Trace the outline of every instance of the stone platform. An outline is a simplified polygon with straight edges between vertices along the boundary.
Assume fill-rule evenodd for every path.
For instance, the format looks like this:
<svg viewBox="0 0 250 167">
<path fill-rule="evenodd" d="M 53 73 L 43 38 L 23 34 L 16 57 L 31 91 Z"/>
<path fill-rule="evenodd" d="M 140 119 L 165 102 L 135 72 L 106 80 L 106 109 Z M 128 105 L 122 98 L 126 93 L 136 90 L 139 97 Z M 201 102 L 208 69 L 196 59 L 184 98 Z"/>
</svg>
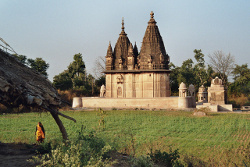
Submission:
<svg viewBox="0 0 250 167">
<path fill-rule="evenodd" d="M 189 97 L 182 98 L 180 102 L 179 97 L 170 97 L 150 98 L 111 98 L 91 97 L 74 97 L 73 100 L 73 108 L 106 108 L 113 109 L 111 108 L 124 109 L 133 109 L 137 108 L 150 109 L 175 109 L 179 108 L 180 109 L 195 108 L 192 103 L 193 103 L 193 99 L 191 96 L 187 96 Z M 181 101 L 182 105 L 178 105 Z"/>
<path fill-rule="evenodd" d="M 232 104 L 222 104 L 220 105 L 216 104 L 204 103 L 200 105 L 197 104 L 196 107 L 198 109 L 206 107 L 210 109 L 212 112 L 227 111 L 233 111 L 233 109 Z"/>
</svg>

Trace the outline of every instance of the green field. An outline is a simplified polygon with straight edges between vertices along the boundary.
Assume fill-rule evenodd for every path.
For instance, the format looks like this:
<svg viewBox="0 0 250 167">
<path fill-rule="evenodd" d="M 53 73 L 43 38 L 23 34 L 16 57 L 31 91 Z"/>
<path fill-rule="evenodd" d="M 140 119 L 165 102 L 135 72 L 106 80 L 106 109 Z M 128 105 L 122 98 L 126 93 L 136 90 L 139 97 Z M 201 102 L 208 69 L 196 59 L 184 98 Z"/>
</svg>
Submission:
<svg viewBox="0 0 250 167">
<path fill-rule="evenodd" d="M 97 111 L 64 111 L 63 113 L 76 119 L 78 123 L 62 118 L 61 118 L 67 130 L 70 140 L 77 136 L 82 126 L 87 129 L 84 131 L 96 131 L 96 134 L 120 152 L 138 156 L 146 154 L 153 150 L 169 151 L 170 147 L 173 149 L 178 149 L 182 160 L 186 158 L 200 160 L 206 163 L 210 163 L 222 165 L 225 164 L 240 164 L 250 157 L 250 113 L 209 113 L 204 117 L 193 116 L 192 112 L 182 111 L 151 111 L 139 110 L 133 111 L 114 110 L 106 111 L 104 118 L 104 125 L 99 126 L 99 121 L 102 115 Z M 4 143 L 19 142 L 30 144 L 35 143 L 35 127 L 38 121 L 42 122 L 46 131 L 46 142 L 61 140 L 61 134 L 55 122 L 49 113 L 24 113 L 22 114 L 8 114 L 0 115 L 0 141 Z"/>
</svg>

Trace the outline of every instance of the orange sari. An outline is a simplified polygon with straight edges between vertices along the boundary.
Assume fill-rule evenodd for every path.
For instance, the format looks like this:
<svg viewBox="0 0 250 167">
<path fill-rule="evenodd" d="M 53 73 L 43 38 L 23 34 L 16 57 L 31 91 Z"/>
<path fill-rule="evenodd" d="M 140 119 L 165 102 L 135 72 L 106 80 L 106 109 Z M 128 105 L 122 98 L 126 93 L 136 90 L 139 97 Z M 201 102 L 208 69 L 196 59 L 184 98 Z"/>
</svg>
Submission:
<svg viewBox="0 0 250 167">
<path fill-rule="evenodd" d="M 43 141 L 45 138 L 45 134 L 42 127 L 38 124 L 37 126 L 36 135 L 36 141 L 38 141 L 43 142 Z"/>
</svg>

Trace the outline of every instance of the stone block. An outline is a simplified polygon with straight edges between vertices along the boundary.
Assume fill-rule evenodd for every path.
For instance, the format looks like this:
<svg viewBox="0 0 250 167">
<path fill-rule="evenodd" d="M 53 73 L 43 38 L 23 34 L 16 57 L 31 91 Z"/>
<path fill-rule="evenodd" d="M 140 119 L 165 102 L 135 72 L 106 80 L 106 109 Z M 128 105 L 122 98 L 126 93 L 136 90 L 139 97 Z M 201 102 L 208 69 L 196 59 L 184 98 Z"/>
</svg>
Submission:
<svg viewBox="0 0 250 167">
<path fill-rule="evenodd" d="M 218 111 L 233 111 L 233 109 L 232 104 L 226 104 L 222 105 L 218 105 Z"/>
<path fill-rule="evenodd" d="M 73 99 L 72 108 L 81 108 L 82 106 L 82 98 L 80 97 L 74 97 Z"/>
</svg>

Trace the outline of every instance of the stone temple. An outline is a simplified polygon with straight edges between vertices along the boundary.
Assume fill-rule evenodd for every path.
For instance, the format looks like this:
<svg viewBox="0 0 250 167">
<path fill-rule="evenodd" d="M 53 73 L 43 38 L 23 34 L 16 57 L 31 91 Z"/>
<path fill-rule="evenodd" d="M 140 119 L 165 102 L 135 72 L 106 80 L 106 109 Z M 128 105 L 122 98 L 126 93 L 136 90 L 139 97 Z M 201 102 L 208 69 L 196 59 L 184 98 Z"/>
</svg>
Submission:
<svg viewBox="0 0 250 167">
<path fill-rule="evenodd" d="M 151 17 L 148 24 L 142 43 L 140 54 L 138 54 L 138 50 L 136 44 L 133 46 L 124 30 L 124 22 L 122 22 L 122 29 L 116 44 L 113 51 L 110 43 L 109 44 L 106 57 L 106 69 L 104 72 L 106 75 L 106 98 L 144 98 L 165 97 L 169 97 L 170 95 L 169 77 L 170 71 L 168 66 L 169 62 L 169 57 L 166 52 L 164 44 L 154 17 L 154 13 L 151 11 Z"/>
<path fill-rule="evenodd" d="M 151 12 L 147 27 L 143 38 L 140 53 L 135 43 L 133 46 L 125 32 L 124 21 L 122 21 L 122 28 L 113 50 L 110 42 L 106 54 L 106 68 L 104 72 L 106 76 L 106 86 L 103 85 L 100 92 L 100 97 L 75 97 L 73 100 L 73 108 L 131 108 L 160 109 L 183 108 L 181 109 L 191 108 L 195 108 L 195 98 L 194 87 L 190 84 L 188 89 L 184 83 L 181 84 L 179 89 L 180 93 L 180 96 L 170 97 L 171 93 L 170 84 L 169 55 L 167 53 L 158 27 L 154 18 L 154 13 Z"/>
</svg>

